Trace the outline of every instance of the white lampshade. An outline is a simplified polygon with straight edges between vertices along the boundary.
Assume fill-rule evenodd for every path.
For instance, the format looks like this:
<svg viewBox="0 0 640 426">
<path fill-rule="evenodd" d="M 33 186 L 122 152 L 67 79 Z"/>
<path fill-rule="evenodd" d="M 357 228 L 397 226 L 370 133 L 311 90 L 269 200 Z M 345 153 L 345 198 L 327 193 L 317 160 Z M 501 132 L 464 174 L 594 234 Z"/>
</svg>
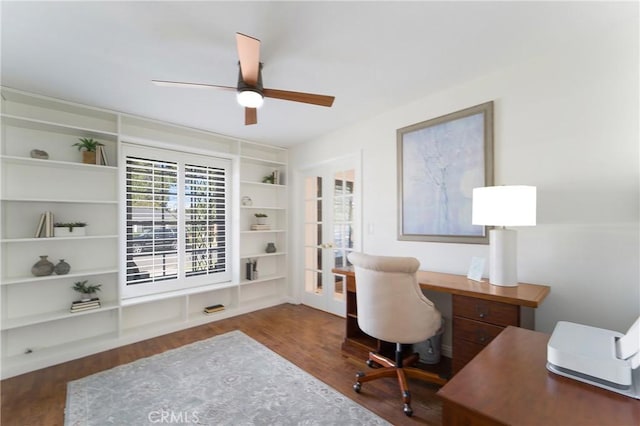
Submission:
<svg viewBox="0 0 640 426">
<path fill-rule="evenodd" d="M 512 185 L 514 186 L 500 186 L 473 188 L 472 217 L 472 222 L 474 225 L 497 226 L 536 226 L 536 187 L 532 186 Z"/>
<path fill-rule="evenodd" d="M 262 106 L 264 100 L 262 94 L 256 91 L 250 90 L 244 90 L 237 93 L 237 99 L 239 104 L 244 107 L 253 108 L 258 108 Z"/>
</svg>

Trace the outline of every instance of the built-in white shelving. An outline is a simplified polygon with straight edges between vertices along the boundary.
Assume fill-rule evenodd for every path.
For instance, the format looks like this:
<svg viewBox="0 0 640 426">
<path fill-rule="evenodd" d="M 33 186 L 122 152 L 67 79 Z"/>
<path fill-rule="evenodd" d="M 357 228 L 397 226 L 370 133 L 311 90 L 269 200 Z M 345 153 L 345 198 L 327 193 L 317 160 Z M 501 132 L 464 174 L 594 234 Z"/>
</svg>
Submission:
<svg viewBox="0 0 640 426">
<path fill-rule="evenodd" d="M 287 232 L 288 226 L 287 149 L 234 139 L 199 130 L 27 93 L 2 87 L 0 167 L 0 234 L 1 372 L 4 378 L 133 342 L 281 303 L 287 300 Z M 232 174 L 238 181 L 232 186 L 233 216 L 238 218 L 233 227 L 232 254 L 233 279 L 227 282 L 206 284 L 199 287 L 125 299 L 121 295 L 119 280 L 125 267 L 122 260 L 124 233 L 118 217 L 122 201 L 120 149 L 122 143 L 154 147 L 185 147 L 193 152 L 209 153 L 232 159 L 235 169 Z M 55 222 L 87 222 L 86 235 L 75 237 L 34 237 L 40 216 L 46 211 L 53 212 Z M 84 280 L 101 284 L 101 308 L 74 313 L 68 310 L 77 296 L 71 288 L 75 282 Z M 72 145 L 84 137 L 96 139 L 103 144 L 108 161 L 107 165 L 83 164 L 80 152 Z M 32 276 L 31 267 L 43 254 L 54 264 L 63 259 L 72 266 L 67 275 Z M 266 213 L 271 229 L 251 230 L 255 213 Z M 245 275 L 245 264 L 249 258 L 258 260 L 258 279 L 248 280 Z M 218 303 L 225 305 L 225 310 L 209 315 L 203 314 L 203 307 Z M 47 151 L 48 159 L 31 158 L 33 149 Z M 262 182 L 264 178 L 276 172 L 279 183 Z M 276 253 L 266 253 L 267 243 L 275 243 Z M 241 205 L 242 197 L 251 197 L 252 206 Z"/>
</svg>

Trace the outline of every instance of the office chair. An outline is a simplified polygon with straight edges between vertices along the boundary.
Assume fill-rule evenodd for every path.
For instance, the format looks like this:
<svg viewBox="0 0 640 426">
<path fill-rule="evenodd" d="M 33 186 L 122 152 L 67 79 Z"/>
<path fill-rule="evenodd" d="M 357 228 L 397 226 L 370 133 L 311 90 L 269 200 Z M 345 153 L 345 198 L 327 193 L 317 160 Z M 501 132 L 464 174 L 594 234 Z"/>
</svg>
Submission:
<svg viewBox="0 0 640 426">
<path fill-rule="evenodd" d="M 364 373 L 359 371 L 356 375 L 356 383 L 352 386 L 356 392 L 360 392 L 362 383 L 385 377 L 397 377 L 400 386 L 404 404 L 403 411 L 408 416 L 412 416 L 411 397 L 406 378 L 417 378 L 441 385 L 447 381 L 436 374 L 410 367 L 420 358 L 415 353 L 403 359 L 402 344 L 412 344 L 424 341 L 435 335 L 441 326 L 441 315 L 432 302 L 423 295 L 416 278 L 419 263 L 418 259 L 405 257 L 374 256 L 362 253 L 353 252 L 347 257 L 354 266 L 356 279 L 357 321 L 361 330 L 372 337 L 383 341 L 395 343 L 395 361 L 374 352 L 369 353 L 367 365 L 372 367 L 377 364 L 383 367 Z"/>
</svg>

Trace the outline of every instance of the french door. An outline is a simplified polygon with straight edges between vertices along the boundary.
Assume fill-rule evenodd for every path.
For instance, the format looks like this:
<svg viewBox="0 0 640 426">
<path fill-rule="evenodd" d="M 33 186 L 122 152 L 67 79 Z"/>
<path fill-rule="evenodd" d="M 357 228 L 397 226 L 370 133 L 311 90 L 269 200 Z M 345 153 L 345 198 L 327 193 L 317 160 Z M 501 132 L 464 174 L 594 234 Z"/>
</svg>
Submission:
<svg viewBox="0 0 640 426">
<path fill-rule="evenodd" d="M 358 174 L 358 165 L 354 159 L 346 159 L 323 164 L 322 166 L 304 171 L 304 282 L 303 303 L 316 308 L 341 316 L 345 316 L 346 281 L 343 276 L 335 275 L 330 271 L 335 267 L 342 267 L 350 265 L 347 259 L 348 254 L 359 247 L 358 216 L 358 199 L 359 183 L 355 181 Z"/>
</svg>

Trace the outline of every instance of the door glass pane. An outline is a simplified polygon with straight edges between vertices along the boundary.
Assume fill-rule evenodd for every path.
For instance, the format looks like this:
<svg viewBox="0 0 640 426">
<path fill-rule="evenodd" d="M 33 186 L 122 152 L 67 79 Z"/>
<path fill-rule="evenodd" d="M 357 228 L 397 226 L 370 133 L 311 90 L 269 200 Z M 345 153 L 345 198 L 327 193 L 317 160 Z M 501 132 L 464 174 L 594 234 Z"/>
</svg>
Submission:
<svg viewBox="0 0 640 426">
<path fill-rule="evenodd" d="M 343 194 L 344 189 L 343 187 L 344 183 L 343 176 L 343 172 L 337 172 L 334 176 L 334 182 L 335 180 L 334 187 L 334 195 L 338 196 Z"/>
<path fill-rule="evenodd" d="M 354 186 L 355 178 L 355 171 L 353 170 L 348 170 L 344 172 L 344 177 L 345 181 L 344 190 L 345 195 L 353 195 Z"/>
<path fill-rule="evenodd" d="M 316 269 L 322 270 L 323 259 L 322 257 L 323 253 L 323 249 L 319 248 L 317 248 L 317 265 Z"/>
<path fill-rule="evenodd" d="M 347 196 L 349 197 L 345 197 L 344 214 L 344 220 L 349 222 L 353 222 L 354 219 L 353 216 L 354 205 L 353 196 Z"/>
<path fill-rule="evenodd" d="M 322 294 L 322 284 L 320 271 L 322 267 L 322 251 L 319 247 L 322 241 L 322 187 L 322 177 L 310 176 L 305 178 L 305 238 L 304 242 L 305 246 L 305 291 L 316 294 Z"/>
<path fill-rule="evenodd" d="M 334 239 L 334 245 L 339 248 L 345 247 L 345 237 L 343 231 L 343 226 L 339 224 L 335 224 L 334 227 L 333 237 Z"/>
<path fill-rule="evenodd" d="M 343 268 L 349 265 L 347 255 L 353 247 L 353 201 L 354 177 L 355 175 L 353 170 L 339 171 L 334 174 L 333 226 L 333 234 L 335 250 L 333 250 L 333 260 L 335 267 Z M 334 287 L 333 298 L 336 300 L 344 300 L 345 291 L 343 278 L 334 274 Z"/>
<path fill-rule="evenodd" d="M 336 221 L 340 222 L 345 220 L 346 212 L 344 202 L 344 197 L 340 197 L 336 196 L 334 199 L 334 221 Z"/>
</svg>

